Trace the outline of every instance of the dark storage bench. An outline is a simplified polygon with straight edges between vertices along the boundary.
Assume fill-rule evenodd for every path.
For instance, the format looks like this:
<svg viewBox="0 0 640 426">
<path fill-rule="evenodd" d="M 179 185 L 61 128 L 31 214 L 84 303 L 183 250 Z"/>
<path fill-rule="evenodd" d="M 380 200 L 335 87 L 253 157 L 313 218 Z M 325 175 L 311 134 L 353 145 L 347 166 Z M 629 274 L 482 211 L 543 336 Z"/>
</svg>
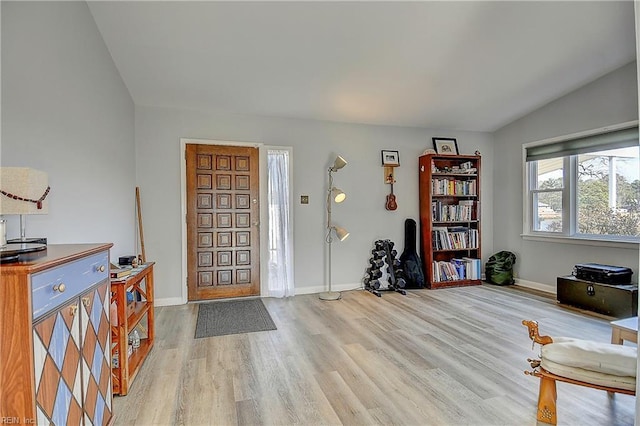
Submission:
<svg viewBox="0 0 640 426">
<path fill-rule="evenodd" d="M 638 284 L 615 285 L 599 283 L 578 279 L 573 276 L 557 277 L 557 299 L 559 303 L 568 305 L 614 317 L 623 318 L 630 317 L 638 315 Z"/>
</svg>

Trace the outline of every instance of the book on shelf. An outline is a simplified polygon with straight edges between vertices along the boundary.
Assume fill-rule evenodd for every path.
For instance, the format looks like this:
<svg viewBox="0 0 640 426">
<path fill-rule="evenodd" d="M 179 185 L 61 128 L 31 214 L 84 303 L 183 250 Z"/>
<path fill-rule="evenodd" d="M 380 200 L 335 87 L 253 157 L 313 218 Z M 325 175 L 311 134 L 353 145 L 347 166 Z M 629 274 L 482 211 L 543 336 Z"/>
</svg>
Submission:
<svg viewBox="0 0 640 426">
<path fill-rule="evenodd" d="M 447 228 L 445 227 L 432 227 L 432 242 L 434 250 L 442 250 L 451 249 Z"/>
<path fill-rule="evenodd" d="M 450 227 L 434 226 L 432 229 L 432 248 L 435 250 L 449 250 L 472 249 L 476 249 L 478 246 L 478 231 L 479 230 L 462 226 L 454 226 Z"/>
<path fill-rule="evenodd" d="M 446 195 L 469 196 L 473 196 L 477 195 L 477 184 L 475 179 L 467 180 L 463 180 L 448 178 L 434 178 L 432 181 L 432 191 L 433 195 Z"/>
<path fill-rule="evenodd" d="M 462 260 L 466 262 L 467 266 L 467 273 L 468 279 L 475 280 L 480 280 L 482 276 L 482 267 L 481 260 L 476 258 L 463 257 Z"/>
<path fill-rule="evenodd" d="M 457 205 L 455 204 L 448 204 L 444 203 L 440 200 L 432 201 L 432 221 L 437 222 L 468 222 L 476 220 L 476 200 L 460 200 Z"/>
<path fill-rule="evenodd" d="M 456 281 L 461 279 L 456 268 L 454 264 L 449 262 L 443 261 L 433 261 L 433 282 L 452 281 Z"/>
<path fill-rule="evenodd" d="M 436 282 L 450 281 L 469 280 L 477 280 L 481 279 L 481 260 L 474 258 L 465 257 L 461 258 L 454 258 L 449 261 L 433 261 L 433 281 Z"/>
<path fill-rule="evenodd" d="M 111 279 L 115 279 L 122 278 L 131 274 L 132 269 L 130 268 L 113 268 L 113 266 L 110 270 L 110 277 Z"/>
<path fill-rule="evenodd" d="M 477 202 L 474 200 L 460 200 L 457 207 L 458 207 L 460 217 L 464 220 L 477 220 Z"/>
</svg>

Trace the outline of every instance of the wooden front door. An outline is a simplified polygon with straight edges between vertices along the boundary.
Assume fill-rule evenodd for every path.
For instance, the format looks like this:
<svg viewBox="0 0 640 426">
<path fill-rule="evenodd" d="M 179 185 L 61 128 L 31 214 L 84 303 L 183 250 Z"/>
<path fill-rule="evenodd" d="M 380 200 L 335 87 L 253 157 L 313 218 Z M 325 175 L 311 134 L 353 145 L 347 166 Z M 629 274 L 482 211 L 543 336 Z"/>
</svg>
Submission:
<svg viewBox="0 0 640 426">
<path fill-rule="evenodd" d="M 259 196 L 258 149 L 249 147 L 191 144 L 186 144 L 187 180 L 187 229 L 188 297 L 189 301 L 256 295 L 260 295 L 259 240 Z"/>
</svg>

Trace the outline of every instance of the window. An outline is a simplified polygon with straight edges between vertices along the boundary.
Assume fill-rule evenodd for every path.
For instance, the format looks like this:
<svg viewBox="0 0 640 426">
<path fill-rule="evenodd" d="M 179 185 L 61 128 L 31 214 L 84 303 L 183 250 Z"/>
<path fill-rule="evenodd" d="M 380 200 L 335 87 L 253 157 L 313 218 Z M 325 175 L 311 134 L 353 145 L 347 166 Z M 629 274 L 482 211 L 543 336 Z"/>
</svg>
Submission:
<svg viewBox="0 0 640 426">
<path fill-rule="evenodd" d="M 640 241 L 640 171 L 638 157 L 638 127 L 627 127 L 603 132 L 594 132 L 544 143 L 528 144 L 524 146 L 526 162 L 525 234 L 530 235 L 618 241 Z"/>
<path fill-rule="evenodd" d="M 531 170 L 535 177 L 532 182 L 531 195 L 532 193 L 532 205 L 537 207 L 533 209 L 534 218 L 533 225 L 535 231 L 562 232 L 562 225 L 563 199 L 565 185 L 564 178 L 564 158 L 540 160 L 530 163 Z"/>
</svg>

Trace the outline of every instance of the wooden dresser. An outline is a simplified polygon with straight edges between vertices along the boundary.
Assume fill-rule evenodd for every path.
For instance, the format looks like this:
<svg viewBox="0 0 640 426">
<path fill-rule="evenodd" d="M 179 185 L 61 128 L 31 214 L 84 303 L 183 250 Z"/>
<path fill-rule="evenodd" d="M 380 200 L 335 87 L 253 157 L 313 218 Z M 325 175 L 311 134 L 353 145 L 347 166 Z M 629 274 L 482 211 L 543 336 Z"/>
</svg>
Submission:
<svg viewBox="0 0 640 426">
<path fill-rule="evenodd" d="M 104 425 L 110 422 L 112 415 L 112 394 L 110 333 L 109 250 L 112 244 L 78 244 L 74 245 L 49 245 L 46 251 L 34 253 L 15 262 L 0 265 L 0 416 L 4 423 L 75 425 Z"/>
</svg>

